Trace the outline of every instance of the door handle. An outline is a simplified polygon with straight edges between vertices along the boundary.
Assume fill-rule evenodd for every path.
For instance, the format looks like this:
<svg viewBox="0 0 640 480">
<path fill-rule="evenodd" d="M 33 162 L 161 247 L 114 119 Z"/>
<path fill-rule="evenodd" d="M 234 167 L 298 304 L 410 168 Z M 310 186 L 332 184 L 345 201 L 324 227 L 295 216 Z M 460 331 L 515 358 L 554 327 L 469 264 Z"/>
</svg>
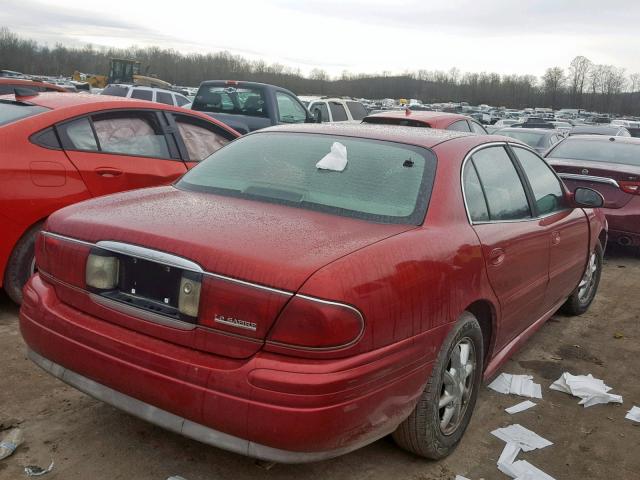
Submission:
<svg viewBox="0 0 640 480">
<path fill-rule="evenodd" d="M 560 232 L 556 231 L 555 231 L 551 233 L 551 241 L 552 245 L 558 245 L 560 242 L 561 241 L 561 237 Z"/>
<path fill-rule="evenodd" d="M 494 248 L 489 254 L 489 263 L 494 266 L 498 266 L 502 264 L 504 262 L 506 255 L 505 251 L 501 248 Z"/>
<path fill-rule="evenodd" d="M 123 174 L 123 171 L 117 169 L 109 168 L 101 167 L 103 168 L 97 168 L 95 171 L 98 175 L 102 177 L 109 178 L 117 177 Z"/>
</svg>

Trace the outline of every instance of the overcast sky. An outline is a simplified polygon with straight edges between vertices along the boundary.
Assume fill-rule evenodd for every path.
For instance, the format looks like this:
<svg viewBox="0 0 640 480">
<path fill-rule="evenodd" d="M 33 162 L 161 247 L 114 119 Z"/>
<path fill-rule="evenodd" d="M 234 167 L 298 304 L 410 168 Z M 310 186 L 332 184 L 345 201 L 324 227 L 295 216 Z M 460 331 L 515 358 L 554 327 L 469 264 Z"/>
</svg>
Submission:
<svg viewBox="0 0 640 480">
<path fill-rule="evenodd" d="M 304 0 L 178 1 L 116 0 L 93 2 L 85 0 L 0 0 L 0 26 L 7 26 L 15 33 L 48 43 L 125 47 L 134 44 L 141 46 L 156 45 L 188 53 L 226 50 L 249 58 L 281 63 L 298 68 L 305 74 L 314 68 L 322 68 L 334 76 L 345 70 L 355 73 L 391 72 L 398 73 L 407 70 L 448 70 L 454 66 L 463 71 L 484 71 L 541 75 L 548 66 L 566 66 L 575 55 L 585 55 L 596 63 L 606 63 L 625 68 L 628 73 L 640 72 L 640 43 L 637 32 L 640 21 L 640 0 L 620 0 L 608 3 L 598 0 L 449 0 L 435 2 L 427 0 Z"/>
</svg>

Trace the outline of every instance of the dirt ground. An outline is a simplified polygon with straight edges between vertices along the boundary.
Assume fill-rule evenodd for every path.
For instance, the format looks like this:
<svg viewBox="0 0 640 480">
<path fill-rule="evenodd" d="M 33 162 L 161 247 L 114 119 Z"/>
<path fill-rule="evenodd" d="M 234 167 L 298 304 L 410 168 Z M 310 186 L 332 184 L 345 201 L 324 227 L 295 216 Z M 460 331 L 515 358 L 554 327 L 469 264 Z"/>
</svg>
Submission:
<svg viewBox="0 0 640 480">
<path fill-rule="evenodd" d="M 180 475 L 189 480 L 301 479 L 453 479 L 457 473 L 475 480 L 507 479 L 495 466 L 504 443 L 491 435 L 490 430 L 517 422 L 554 442 L 553 446 L 519 455 L 518 459 L 525 459 L 557 479 L 640 479 L 640 425 L 624 419 L 626 411 L 640 402 L 640 257 L 624 251 L 608 252 L 599 293 L 589 312 L 582 317 L 570 318 L 558 315 L 551 319 L 501 371 L 511 373 L 529 373 L 543 386 L 543 398 L 534 409 L 510 416 L 503 409 L 524 400 L 520 397 L 499 394 L 483 387 L 470 426 L 457 450 L 442 462 L 429 462 L 404 453 L 387 438 L 341 458 L 308 465 L 276 465 L 269 469 L 247 458 L 210 447 L 158 428 L 90 398 L 46 374 L 25 358 L 25 347 L 18 330 L 17 309 L 0 293 L 0 431 L 18 425 L 24 430 L 25 442 L 12 456 L 0 462 L 0 480 L 26 478 L 22 467 L 34 464 L 45 466 L 55 459 L 55 469 L 45 477 L 52 480 L 118 480 L 165 480 L 172 475 Z M 564 370 L 578 375 L 590 373 L 603 380 L 624 398 L 624 405 L 599 405 L 586 409 L 578 405 L 578 399 L 547 388 Z"/>
</svg>

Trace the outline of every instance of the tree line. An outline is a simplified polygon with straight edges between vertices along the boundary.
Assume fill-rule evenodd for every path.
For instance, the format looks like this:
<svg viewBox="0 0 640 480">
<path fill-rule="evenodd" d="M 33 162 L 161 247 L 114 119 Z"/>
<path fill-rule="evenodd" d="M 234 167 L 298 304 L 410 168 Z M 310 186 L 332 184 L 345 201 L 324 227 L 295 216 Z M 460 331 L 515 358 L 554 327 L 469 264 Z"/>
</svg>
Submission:
<svg viewBox="0 0 640 480">
<path fill-rule="evenodd" d="M 389 98 L 415 98 L 427 103 L 466 101 L 472 105 L 486 104 L 511 108 L 539 107 L 558 108 L 578 108 L 606 113 L 640 115 L 640 73 L 628 74 L 625 70 L 611 65 L 595 64 L 583 56 L 576 56 L 566 68 L 556 66 L 548 68 L 541 78 L 532 75 L 462 72 L 455 68 L 448 71 L 428 70 L 409 71 L 396 75 L 386 72 L 375 74 L 355 74 L 345 71 L 335 79 L 318 67 L 305 76 L 297 69 L 276 63 L 268 64 L 263 61 L 253 61 L 225 52 L 201 54 L 183 54 L 173 49 L 154 47 L 141 48 L 134 46 L 125 49 L 65 46 L 61 43 L 51 46 L 18 36 L 4 26 L 0 30 L 0 68 L 36 75 L 69 76 L 75 71 L 94 74 L 107 74 L 110 58 L 129 58 L 141 61 L 143 73 L 155 75 L 176 85 L 197 86 L 202 80 L 227 79 L 254 81 L 275 84 L 289 89 L 298 94 L 314 94 L 361 97 L 374 99 Z"/>
</svg>

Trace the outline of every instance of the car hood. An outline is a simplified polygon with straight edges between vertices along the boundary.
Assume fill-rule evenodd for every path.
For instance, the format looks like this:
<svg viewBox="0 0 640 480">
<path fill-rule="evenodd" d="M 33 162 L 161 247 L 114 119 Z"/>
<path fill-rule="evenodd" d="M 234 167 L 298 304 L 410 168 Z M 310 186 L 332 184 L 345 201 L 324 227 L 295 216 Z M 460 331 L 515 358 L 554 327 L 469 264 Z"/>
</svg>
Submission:
<svg viewBox="0 0 640 480">
<path fill-rule="evenodd" d="M 119 241 L 159 250 L 195 261 L 207 271 L 284 290 L 295 291 L 315 271 L 333 261 L 363 247 L 416 227 L 412 225 L 396 225 L 380 224 L 287 206 L 205 193 L 184 191 L 171 187 L 157 187 L 112 195 L 79 203 L 63 209 L 50 216 L 45 229 L 51 232 L 93 243 L 103 240 Z"/>
</svg>

